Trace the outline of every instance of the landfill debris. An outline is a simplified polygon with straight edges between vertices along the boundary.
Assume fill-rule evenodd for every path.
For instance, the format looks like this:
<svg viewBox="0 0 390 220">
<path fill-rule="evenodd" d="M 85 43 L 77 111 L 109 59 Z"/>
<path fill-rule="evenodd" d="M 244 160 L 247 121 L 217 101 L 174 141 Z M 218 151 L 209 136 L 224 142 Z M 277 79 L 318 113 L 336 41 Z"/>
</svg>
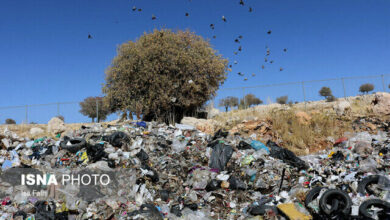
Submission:
<svg viewBox="0 0 390 220">
<path fill-rule="evenodd" d="M 45 137 L 21 137 L 6 129 L 0 132 L 0 180 L 0 219 L 205 219 L 346 219 L 363 216 L 367 219 L 388 219 L 390 215 L 389 209 L 390 195 L 390 145 L 388 125 L 378 121 L 369 121 L 377 128 L 355 133 L 346 133 L 341 137 L 330 137 L 333 147 L 310 155 L 298 156 L 283 147 L 283 140 L 276 142 L 254 135 L 244 137 L 239 134 L 220 130 L 211 135 L 198 130 L 197 126 L 187 124 L 167 125 L 154 122 L 140 122 L 105 125 L 97 124 L 81 127 L 77 130 L 60 134 L 56 133 L 55 138 Z M 107 185 L 96 186 L 71 184 L 27 186 L 20 184 L 29 180 L 20 177 L 28 174 L 41 175 L 46 178 L 46 184 L 54 176 L 61 174 L 100 175 L 107 174 L 113 182 Z M 262 122 L 250 123 L 246 123 L 253 129 L 269 132 L 269 124 Z M 31 190 L 46 193 L 26 195 L 20 192 Z"/>
<path fill-rule="evenodd" d="M 306 214 L 299 211 L 294 203 L 284 203 L 286 204 L 281 204 L 276 207 L 282 212 L 291 220 L 311 220 L 312 218 L 312 216 Z"/>
</svg>

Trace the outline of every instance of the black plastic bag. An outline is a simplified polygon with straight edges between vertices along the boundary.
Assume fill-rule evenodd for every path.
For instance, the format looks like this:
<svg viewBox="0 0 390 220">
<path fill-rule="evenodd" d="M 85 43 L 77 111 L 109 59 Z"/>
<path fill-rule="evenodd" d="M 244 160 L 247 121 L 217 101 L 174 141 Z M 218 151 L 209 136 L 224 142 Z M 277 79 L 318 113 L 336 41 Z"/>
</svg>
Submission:
<svg viewBox="0 0 390 220">
<path fill-rule="evenodd" d="M 87 148 L 87 154 L 89 159 L 90 159 L 92 163 L 94 163 L 101 160 L 103 158 L 107 158 L 108 156 L 108 155 L 104 150 L 104 145 L 100 144 L 97 144 L 93 145 L 88 145 Z"/>
<path fill-rule="evenodd" d="M 45 201 L 37 201 L 35 204 L 36 213 L 35 216 L 36 219 L 55 220 L 55 211 L 56 207 L 54 203 L 53 202 L 49 203 Z"/>
<path fill-rule="evenodd" d="M 228 136 L 229 132 L 225 132 L 221 130 L 223 129 L 219 129 L 214 135 L 212 139 L 213 140 L 215 140 L 219 138 L 226 138 Z"/>
<path fill-rule="evenodd" d="M 149 158 L 148 154 L 142 149 L 136 154 L 136 155 L 138 159 L 139 159 L 144 162 L 145 160 L 146 162 Z"/>
<path fill-rule="evenodd" d="M 212 179 L 207 185 L 205 189 L 206 189 L 207 192 L 213 191 L 219 189 L 220 187 L 221 181 L 214 179 Z"/>
<path fill-rule="evenodd" d="M 174 214 L 178 217 L 181 217 L 182 215 L 180 207 L 180 205 L 176 204 L 178 205 L 173 205 L 170 210 L 170 212 Z"/>
<path fill-rule="evenodd" d="M 109 136 L 104 137 L 103 140 L 108 141 L 112 146 L 117 147 L 121 147 L 125 144 L 130 142 L 130 140 L 126 133 L 122 132 L 115 132 Z"/>
<path fill-rule="evenodd" d="M 228 181 L 229 181 L 229 188 L 233 190 L 246 190 L 247 187 L 245 183 L 239 179 L 233 176 L 231 176 Z"/>
<path fill-rule="evenodd" d="M 244 141 L 240 141 L 237 147 L 238 149 L 242 150 L 253 149 L 251 146 L 251 145 Z"/>
<path fill-rule="evenodd" d="M 332 160 L 336 161 L 340 161 L 345 159 L 345 158 L 342 152 L 341 151 L 337 151 L 336 153 L 332 155 Z"/>
<path fill-rule="evenodd" d="M 224 143 L 217 143 L 219 144 L 215 145 L 211 154 L 209 167 L 212 168 L 218 169 L 221 171 L 225 170 L 225 168 L 233 153 L 233 149 L 231 146 L 223 144 Z"/>
<path fill-rule="evenodd" d="M 308 167 L 306 163 L 294 154 L 294 153 L 287 149 L 279 147 L 276 143 L 269 140 L 266 145 L 269 148 L 270 152 L 270 156 L 274 157 L 275 158 L 283 160 L 286 163 L 299 169 L 307 169 Z"/>
</svg>

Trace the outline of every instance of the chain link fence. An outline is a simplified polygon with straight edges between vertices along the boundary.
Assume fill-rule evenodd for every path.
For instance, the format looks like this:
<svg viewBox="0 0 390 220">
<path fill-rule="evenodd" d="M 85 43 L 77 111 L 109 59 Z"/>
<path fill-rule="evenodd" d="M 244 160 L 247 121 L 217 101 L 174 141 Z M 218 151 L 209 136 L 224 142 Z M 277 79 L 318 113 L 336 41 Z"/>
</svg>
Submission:
<svg viewBox="0 0 390 220">
<path fill-rule="evenodd" d="M 214 101 L 215 105 L 218 105 L 222 99 L 231 96 L 241 99 L 246 95 L 251 94 L 262 100 L 264 104 L 276 103 L 276 98 L 283 96 L 288 96 L 288 102 L 293 102 L 291 103 L 300 102 L 317 101 L 325 98 L 320 96 L 319 92 L 321 88 L 325 86 L 330 88 L 333 95 L 337 98 L 348 97 L 363 94 L 359 92 L 359 88 L 362 84 L 369 83 L 375 86 L 373 92 L 386 92 L 390 91 L 389 87 L 390 81 L 390 74 L 381 74 L 379 75 L 361 76 L 326 79 L 319 80 L 301 81 L 281 83 L 260 85 L 243 87 L 225 88 L 220 89 Z"/>
<path fill-rule="evenodd" d="M 248 94 L 252 94 L 261 99 L 265 105 L 276 102 L 276 98 L 282 96 L 288 96 L 290 102 L 305 102 L 323 99 L 319 94 L 319 90 L 324 86 L 330 87 L 334 96 L 338 98 L 342 97 L 355 96 L 359 94 L 359 86 L 365 83 L 370 83 L 374 85 L 374 90 L 371 92 L 389 91 L 390 78 L 390 74 L 382 74 L 378 75 L 363 76 L 349 77 L 345 77 L 329 79 L 291 82 L 272 84 L 230 88 L 221 88 L 213 101 L 217 107 L 220 100 L 229 96 L 233 96 L 240 99 Z M 62 102 L 42 104 L 29 104 L 17 106 L 0 106 L 0 124 L 5 122 L 7 118 L 13 119 L 18 123 L 47 123 L 52 117 L 62 115 L 67 123 L 82 123 L 91 122 L 91 119 L 83 115 L 79 112 L 80 108 L 78 100 L 72 102 Z M 119 117 L 115 114 L 110 114 L 106 120 L 113 120 Z M 95 108 L 99 109 L 99 103 L 97 103 Z"/>
</svg>

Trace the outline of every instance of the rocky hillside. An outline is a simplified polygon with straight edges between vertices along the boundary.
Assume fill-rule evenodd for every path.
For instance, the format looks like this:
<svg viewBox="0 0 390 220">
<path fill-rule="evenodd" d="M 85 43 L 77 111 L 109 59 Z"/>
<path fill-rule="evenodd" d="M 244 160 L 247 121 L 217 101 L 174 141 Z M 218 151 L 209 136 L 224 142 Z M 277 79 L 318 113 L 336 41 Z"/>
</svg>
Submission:
<svg viewBox="0 0 390 220">
<path fill-rule="evenodd" d="M 244 110 L 235 110 L 225 113 L 221 113 L 208 120 L 185 117 L 181 123 L 195 126 L 200 130 L 211 134 L 215 132 L 219 129 L 223 129 L 228 131 L 232 134 L 236 133 L 262 141 L 272 140 L 300 155 L 304 155 L 313 152 L 331 147 L 336 139 L 342 136 L 347 136 L 352 133 L 365 130 L 375 134 L 378 130 L 389 130 L 390 114 L 390 93 L 377 93 L 375 94 L 343 98 L 333 102 L 319 101 L 289 105 L 272 104 L 268 105 L 261 105 Z"/>
</svg>

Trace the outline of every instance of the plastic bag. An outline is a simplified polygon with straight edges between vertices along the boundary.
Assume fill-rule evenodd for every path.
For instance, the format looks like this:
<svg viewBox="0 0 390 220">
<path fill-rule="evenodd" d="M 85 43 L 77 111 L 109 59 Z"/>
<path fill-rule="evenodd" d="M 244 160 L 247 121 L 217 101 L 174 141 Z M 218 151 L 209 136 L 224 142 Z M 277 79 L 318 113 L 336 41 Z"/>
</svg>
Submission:
<svg viewBox="0 0 390 220">
<path fill-rule="evenodd" d="M 225 170 L 225 168 L 233 153 L 233 149 L 232 147 L 228 145 L 224 145 L 223 143 L 217 143 L 219 144 L 215 145 L 211 154 L 209 167 L 212 168 L 218 169 L 221 171 Z"/>
<path fill-rule="evenodd" d="M 287 149 L 279 147 L 276 143 L 269 140 L 267 143 L 267 147 L 269 147 L 270 151 L 270 156 L 283 160 L 286 163 L 299 169 L 305 169 L 308 167 L 306 163 L 294 154 L 294 153 Z"/>
<path fill-rule="evenodd" d="M 256 150 L 264 149 L 269 153 L 270 153 L 269 148 L 265 146 L 262 142 L 255 140 L 253 140 L 250 145 L 251 145 L 252 148 Z"/>
</svg>

